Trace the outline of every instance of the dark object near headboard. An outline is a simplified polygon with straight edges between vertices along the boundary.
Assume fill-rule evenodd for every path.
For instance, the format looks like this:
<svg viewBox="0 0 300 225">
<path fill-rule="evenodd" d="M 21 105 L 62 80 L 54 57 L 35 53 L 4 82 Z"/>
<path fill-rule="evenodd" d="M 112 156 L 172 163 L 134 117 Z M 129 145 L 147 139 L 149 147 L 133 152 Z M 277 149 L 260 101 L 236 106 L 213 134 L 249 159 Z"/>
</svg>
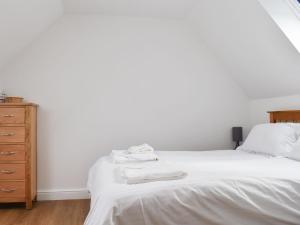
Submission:
<svg viewBox="0 0 300 225">
<path fill-rule="evenodd" d="M 235 150 L 238 146 L 239 147 L 241 141 L 243 141 L 243 128 L 241 127 L 233 127 L 232 130 L 232 139 L 235 143 L 236 142 Z"/>
</svg>

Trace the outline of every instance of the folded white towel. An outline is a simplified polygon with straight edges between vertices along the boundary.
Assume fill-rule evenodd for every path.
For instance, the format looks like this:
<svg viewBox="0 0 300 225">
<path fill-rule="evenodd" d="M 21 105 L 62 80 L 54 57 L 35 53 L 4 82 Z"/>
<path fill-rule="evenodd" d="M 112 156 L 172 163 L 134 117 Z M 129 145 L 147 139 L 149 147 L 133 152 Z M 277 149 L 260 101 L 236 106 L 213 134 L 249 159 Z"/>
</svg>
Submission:
<svg viewBox="0 0 300 225">
<path fill-rule="evenodd" d="M 144 154 L 153 153 L 154 151 L 153 147 L 149 146 L 151 145 L 145 144 L 143 144 L 138 146 L 134 146 L 130 147 L 127 151 L 129 152 L 127 153 L 134 154 Z"/>
<path fill-rule="evenodd" d="M 141 153 L 133 154 L 127 152 L 129 151 L 125 150 L 113 150 L 111 156 L 114 163 L 124 163 L 141 162 L 152 161 L 156 161 L 158 160 L 158 156 L 154 152 L 150 152 L 146 154 L 139 154 Z"/>
<path fill-rule="evenodd" d="M 179 168 L 176 168 L 176 166 L 169 164 L 156 162 L 158 163 L 154 163 L 151 165 L 132 166 L 128 166 L 120 167 L 119 169 L 121 177 L 126 180 L 127 184 L 136 184 L 150 182 L 158 181 L 173 180 L 185 178 L 184 177 L 188 174 Z"/>
</svg>

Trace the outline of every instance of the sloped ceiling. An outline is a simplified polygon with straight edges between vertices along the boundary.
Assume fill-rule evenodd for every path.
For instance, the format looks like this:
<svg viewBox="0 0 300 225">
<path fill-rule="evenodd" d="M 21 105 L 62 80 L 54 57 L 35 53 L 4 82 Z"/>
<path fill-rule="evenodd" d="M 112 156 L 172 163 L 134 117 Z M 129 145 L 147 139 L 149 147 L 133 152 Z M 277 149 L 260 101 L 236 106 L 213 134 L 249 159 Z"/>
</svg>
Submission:
<svg viewBox="0 0 300 225">
<path fill-rule="evenodd" d="M 221 59 L 228 68 L 231 74 L 251 98 L 263 98 L 280 96 L 296 94 L 300 94 L 300 55 L 273 20 L 263 8 L 258 1 L 248 0 L 233 0 L 221 1 L 201 0 L 198 5 L 190 15 L 189 19 L 194 25 L 200 35 L 214 51 L 217 56 Z"/>
<path fill-rule="evenodd" d="M 198 1 L 196 0 L 63 0 L 66 12 L 69 13 L 97 13 L 113 15 L 118 15 L 141 16 L 152 17 L 175 18 L 183 18 L 187 16 L 187 15 Z"/>
<path fill-rule="evenodd" d="M 81 0 L 2 0 L 0 4 L 0 68 L 4 65 L 33 40 L 52 23 L 63 14 L 63 5 L 65 13 L 97 13 L 113 15 L 119 15 L 140 16 L 187 19 L 194 27 L 199 36 L 199 40 L 207 43 L 228 69 L 229 72 L 251 98 L 264 98 L 296 94 L 300 94 L 300 55 L 257 0 L 229 0 L 225 1 L 197 0 Z"/>
<path fill-rule="evenodd" d="M 10 61 L 13 57 L 17 55 L 21 50 L 29 44 L 43 31 L 58 18 L 63 14 L 63 9 L 61 0 L 1 0 L 0 3 L 0 68 Z"/>
<path fill-rule="evenodd" d="M 283 32 L 298 51 L 300 54 L 300 0 L 284 0 L 286 1 L 278 0 L 259 0 L 259 1 L 269 14 L 271 17 L 281 29 Z"/>
</svg>

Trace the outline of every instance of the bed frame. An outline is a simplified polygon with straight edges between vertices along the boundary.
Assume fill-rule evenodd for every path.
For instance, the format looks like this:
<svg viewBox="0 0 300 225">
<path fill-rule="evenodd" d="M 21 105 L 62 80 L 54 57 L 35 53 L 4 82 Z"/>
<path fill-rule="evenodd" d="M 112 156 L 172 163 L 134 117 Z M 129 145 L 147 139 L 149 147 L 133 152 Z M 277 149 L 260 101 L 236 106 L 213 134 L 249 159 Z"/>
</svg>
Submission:
<svg viewBox="0 0 300 225">
<path fill-rule="evenodd" d="M 268 112 L 270 115 L 270 123 L 290 122 L 299 123 L 300 123 L 300 110 L 289 110 L 287 111 L 274 111 Z"/>
</svg>

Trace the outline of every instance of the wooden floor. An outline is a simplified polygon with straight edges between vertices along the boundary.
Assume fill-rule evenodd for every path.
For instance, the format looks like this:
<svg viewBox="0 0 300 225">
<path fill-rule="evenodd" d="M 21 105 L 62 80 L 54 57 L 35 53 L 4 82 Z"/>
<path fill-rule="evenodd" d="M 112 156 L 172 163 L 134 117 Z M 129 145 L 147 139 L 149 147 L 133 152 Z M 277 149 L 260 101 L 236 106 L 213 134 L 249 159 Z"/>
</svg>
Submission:
<svg viewBox="0 0 300 225">
<path fill-rule="evenodd" d="M 50 201 L 38 202 L 34 203 L 34 208 L 31 210 L 25 210 L 23 204 L 0 204 L 0 225 L 83 225 L 84 221 L 89 209 L 90 200 L 72 200 L 68 201 Z"/>
</svg>

